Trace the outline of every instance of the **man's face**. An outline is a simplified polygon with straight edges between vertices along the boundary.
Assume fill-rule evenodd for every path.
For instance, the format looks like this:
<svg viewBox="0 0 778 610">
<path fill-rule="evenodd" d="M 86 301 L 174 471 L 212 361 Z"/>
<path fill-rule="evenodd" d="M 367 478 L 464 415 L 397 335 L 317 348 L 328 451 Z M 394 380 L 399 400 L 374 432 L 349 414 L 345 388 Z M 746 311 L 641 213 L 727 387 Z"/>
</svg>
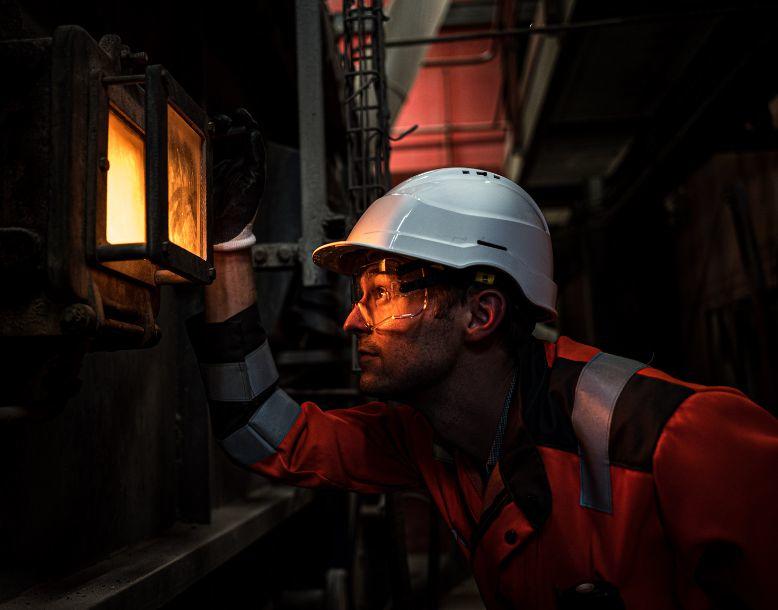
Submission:
<svg viewBox="0 0 778 610">
<path fill-rule="evenodd" d="M 411 402 L 415 394 L 438 383 L 449 374 L 453 367 L 462 344 L 453 315 L 436 315 L 438 309 L 433 290 L 428 293 L 429 304 L 425 309 L 413 317 L 387 320 L 372 329 L 358 307 L 354 306 L 344 324 L 344 330 L 356 334 L 358 342 L 359 364 L 362 371 L 359 384 L 361 391 L 368 395 L 388 399 Z M 366 293 L 362 298 L 366 300 L 371 297 Z M 361 309 L 365 310 L 364 300 Z"/>
</svg>

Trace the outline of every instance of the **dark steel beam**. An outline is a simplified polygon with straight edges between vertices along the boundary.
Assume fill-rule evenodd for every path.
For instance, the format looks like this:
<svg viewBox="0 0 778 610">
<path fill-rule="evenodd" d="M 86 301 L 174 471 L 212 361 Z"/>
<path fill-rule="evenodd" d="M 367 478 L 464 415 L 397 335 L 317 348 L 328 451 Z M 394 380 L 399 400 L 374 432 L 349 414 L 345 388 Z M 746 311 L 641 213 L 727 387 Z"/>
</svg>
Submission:
<svg viewBox="0 0 778 610">
<path fill-rule="evenodd" d="M 326 152 L 324 118 L 324 96 L 321 17 L 319 3 L 308 0 L 296 0 L 295 7 L 299 133 L 302 234 L 300 250 L 303 286 L 309 287 L 327 285 L 327 278 L 324 270 L 314 265 L 310 255 L 314 249 L 324 242 L 324 227 L 327 211 Z"/>
</svg>

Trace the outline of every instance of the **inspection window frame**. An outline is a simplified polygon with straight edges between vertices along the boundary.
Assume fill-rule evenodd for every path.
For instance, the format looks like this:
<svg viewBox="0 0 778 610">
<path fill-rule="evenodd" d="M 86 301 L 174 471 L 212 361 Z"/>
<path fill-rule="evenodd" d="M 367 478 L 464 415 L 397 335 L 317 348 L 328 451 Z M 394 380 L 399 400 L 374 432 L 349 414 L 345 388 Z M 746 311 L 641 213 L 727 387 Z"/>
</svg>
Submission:
<svg viewBox="0 0 778 610">
<path fill-rule="evenodd" d="M 92 186 L 87 217 L 87 255 L 92 263 L 111 269 L 141 282 L 152 285 L 181 281 L 208 284 L 214 279 L 212 236 L 213 213 L 211 204 L 212 172 L 209 120 L 205 112 L 160 64 L 146 67 L 145 75 L 112 76 L 96 70 L 92 75 L 90 124 L 89 129 L 88 180 Z M 146 243 L 109 244 L 106 239 L 108 148 L 108 117 L 111 108 L 144 138 L 145 162 Z M 200 187 L 205 200 L 205 221 L 201 227 L 205 232 L 205 259 L 170 241 L 168 223 L 168 105 L 202 138 L 202 174 L 204 182 Z"/>
</svg>

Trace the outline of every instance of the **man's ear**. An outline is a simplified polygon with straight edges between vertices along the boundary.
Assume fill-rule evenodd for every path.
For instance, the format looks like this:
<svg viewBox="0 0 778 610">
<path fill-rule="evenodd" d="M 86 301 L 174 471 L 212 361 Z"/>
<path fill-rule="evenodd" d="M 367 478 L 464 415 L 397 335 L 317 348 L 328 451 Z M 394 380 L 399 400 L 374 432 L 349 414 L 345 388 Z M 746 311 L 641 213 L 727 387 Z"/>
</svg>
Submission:
<svg viewBox="0 0 778 610">
<path fill-rule="evenodd" d="M 492 289 L 486 289 L 468 295 L 467 303 L 469 311 L 467 327 L 465 331 L 465 340 L 469 342 L 476 342 L 481 341 L 493 335 L 504 318 L 506 313 L 507 303 L 505 296 L 498 290 Z"/>
</svg>

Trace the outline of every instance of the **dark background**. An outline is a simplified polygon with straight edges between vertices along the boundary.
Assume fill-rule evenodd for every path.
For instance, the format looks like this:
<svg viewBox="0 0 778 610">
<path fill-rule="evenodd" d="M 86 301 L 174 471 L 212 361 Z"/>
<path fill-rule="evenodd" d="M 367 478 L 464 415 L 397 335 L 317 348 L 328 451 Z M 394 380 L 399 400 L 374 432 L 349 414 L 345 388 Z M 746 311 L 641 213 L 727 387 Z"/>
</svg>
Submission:
<svg viewBox="0 0 778 610">
<path fill-rule="evenodd" d="M 778 405 L 778 297 L 778 87 L 775 3 L 685 2 L 577 2 L 568 20 L 575 22 L 642 15 L 650 18 L 620 27 L 564 32 L 531 142 L 515 150 L 525 159 L 520 182 L 551 217 L 556 259 L 560 320 L 546 332 L 564 334 L 609 351 L 642 360 L 688 381 L 738 387 L 774 413 Z M 134 550 L 180 534 L 182 528 L 208 528 L 214 514 L 263 490 L 264 482 L 232 467 L 209 440 L 205 394 L 183 324 L 202 307 L 199 288 L 164 287 L 158 321 L 163 339 L 152 349 L 88 353 L 80 370 L 81 388 L 57 416 L 40 421 L 0 421 L 0 608 L 32 586 L 31 600 L 45 600 L 86 588 L 91 577 L 79 571 L 112 557 L 131 557 Z M 260 242 L 293 241 L 300 237 L 297 79 L 294 2 L 139 3 L 100 2 L 60 3 L 0 0 L 0 39 L 49 37 L 58 25 L 79 24 L 97 40 L 108 32 L 165 66 L 210 115 L 245 106 L 259 122 L 271 153 L 268 193 L 256 230 Z M 208 560 L 219 566 L 210 576 L 172 575 L 150 595 L 134 600 L 141 606 L 238 603 L 249 591 L 256 593 L 255 606 L 284 607 L 283 591 L 326 588 L 326 570 L 349 566 L 347 531 L 349 495 L 330 492 L 303 499 L 273 516 L 269 534 L 235 556 Z M 300 269 L 257 272 L 262 311 L 287 388 L 316 396 L 325 407 L 357 401 L 348 361 L 348 342 L 337 330 L 346 306 L 341 286 L 312 291 L 301 288 Z M 324 76 L 328 196 L 335 210 L 342 205 L 345 141 L 339 68 L 332 41 L 326 42 Z M 526 37 L 501 41 L 502 96 L 506 120 L 520 132 L 526 107 L 518 84 L 533 50 Z M 540 2 L 470 2 L 497 12 L 501 27 L 526 27 Z M 419 529 L 408 550 L 421 553 L 435 536 L 436 521 L 407 498 L 409 530 Z M 14 82 L 3 82 L 1 131 L 13 93 Z M 564 13 L 566 2 L 545 2 L 549 23 Z M 461 19 L 442 32 L 489 27 Z M 331 36 L 337 36 L 337 19 L 325 18 Z M 374 549 L 388 542 L 375 533 Z M 367 562 L 378 575 L 386 568 Z M 4 343 L 4 358 L 14 357 Z"/>
</svg>

